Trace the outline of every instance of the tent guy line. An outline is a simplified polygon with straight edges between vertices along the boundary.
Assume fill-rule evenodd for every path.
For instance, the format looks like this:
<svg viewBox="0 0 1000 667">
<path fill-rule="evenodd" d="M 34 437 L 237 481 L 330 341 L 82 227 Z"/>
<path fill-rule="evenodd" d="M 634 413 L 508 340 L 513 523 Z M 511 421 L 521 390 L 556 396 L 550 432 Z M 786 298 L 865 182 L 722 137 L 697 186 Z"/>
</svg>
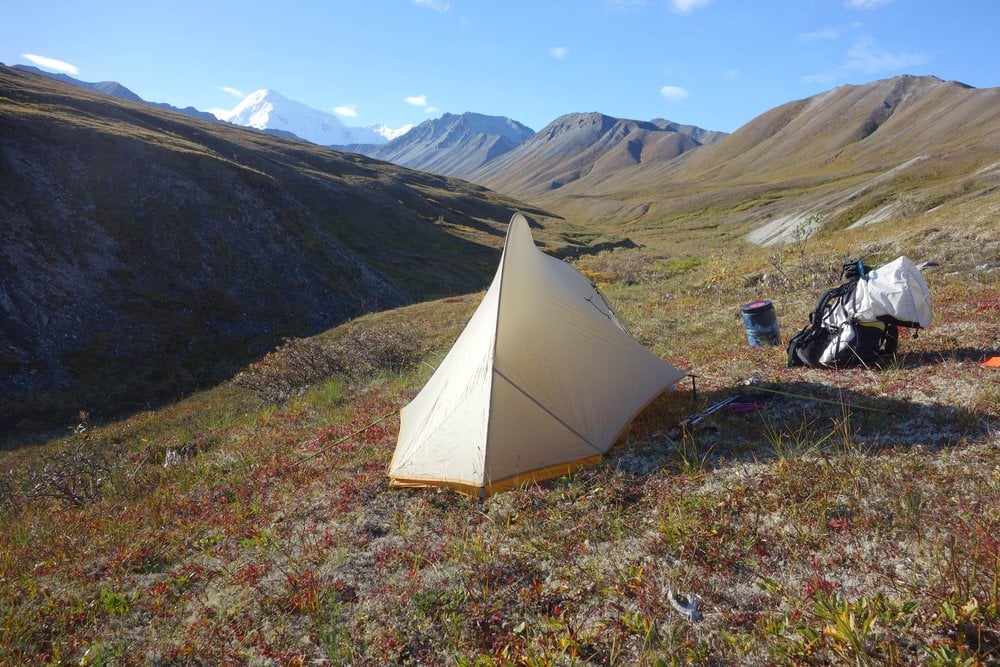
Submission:
<svg viewBox="0 0 1000 667">
<path fill-rule="evenodd" d="M 380 417 L 374 421 L 312 453 L 287 465 L 289 470 L 308 461 L 353 438 L 376 425 L 380 424 L 390 417 L 394 416 L 399 412 L 395 410 Z M 314 437 L 309 443 L 317 439 Z"/>
<path fill-rule="evenodd" d="M 593 306 L 593 307 L 610 321 L 614 321 L 614 320 L 610 306 L 607 301 L 595 286 L 595 290 L 605 303 L 608 307 L 609 312 L 602 311 L 600 307 L 594 302 L 593 297 L 587 297 L 585 300 Z"/>
</svg>

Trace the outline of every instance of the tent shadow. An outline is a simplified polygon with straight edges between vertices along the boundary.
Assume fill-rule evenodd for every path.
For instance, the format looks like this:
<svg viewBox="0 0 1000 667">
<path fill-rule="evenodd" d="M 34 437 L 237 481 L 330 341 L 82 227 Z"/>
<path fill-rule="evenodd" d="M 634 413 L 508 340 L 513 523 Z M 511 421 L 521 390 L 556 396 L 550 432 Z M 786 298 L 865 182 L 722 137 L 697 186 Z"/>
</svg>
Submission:
<svg viewBox="0 0 1000 667">
<path fill-rule="evenodd" d="M 964 443 L 985 443 L 990 436 L 989 416 L 981 411 L 927 400 L 876 397 L 817 382 L 799 381 L 757 385 L 703 394 L 696 407 L 690 395 L 680 392 L 659 398 L 638 416 L 629 432 L 605 457 L 606 464 L 640 477 L 697 470 L 712 470 L 734 463 L 760 463 L 808 455 L 871 454 L 893 450 L 919 448 L 932 452 Z M 738 393 L 743 395 L 734 411 L 725 407 L 671 438 L 669 432 L 679 421 L 676 413 L 688 410 L 689 415 Z"/>
</svg>

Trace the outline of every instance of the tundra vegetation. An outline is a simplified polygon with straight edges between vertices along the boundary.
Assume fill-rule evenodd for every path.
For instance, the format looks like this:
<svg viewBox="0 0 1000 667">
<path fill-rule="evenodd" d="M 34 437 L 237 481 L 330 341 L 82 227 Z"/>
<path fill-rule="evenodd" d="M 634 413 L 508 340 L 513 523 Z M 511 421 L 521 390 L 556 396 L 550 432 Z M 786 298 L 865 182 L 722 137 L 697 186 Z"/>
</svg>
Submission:
<svg viewBox="0 0 1000 667">
<path fill-rule="evenodd" d="M 389 489 L 385 472 L 398 430 L 398 410 L 422 387 L 478 304 L 479 293 L 364 316 L 310 339 L 290 340 L 225 383 L 162 408 L 108 423 L 93 423 L 85 411 L 59 438 L 2 452 L 0 500 L 0 662 L 7 664 L 434 664 L 457 665 L 881 664 L 980 665 L 1000 662 L 1000 373 L 980 364 L 1000 352 L 1000 252 L 995 201 L 821 236 L 777 249 L 731 244 L 718 251 L 663 242 L 576 259 L 578 268 L 598 283 L 635 337 L 669 362 L 696 375 L 697 394 L 687 379 L 642 411 L 601 463 L 564 477 L 496 494 L 484 504 L 447 490 Z M 897 357 L 884 367 L 829 371 L 786 367 L 783 347 L 749 348 L 738 316 L 741 304 L 763 297 L 774 300 L 785 340 L 803 325 L 819 291 L 835 284 L 841 260 L 861 256 L 876 266 L 901 254 L 939 264 L 927 271 L 936 321 L 916 339 L 904 337 Z M 736 392 L 755 392 L 755 412 L 720 411 L 674 441 L 664 434 L 682 418 Z M 697 599 L 695 618 L 678 610 Z"/>
</svg>

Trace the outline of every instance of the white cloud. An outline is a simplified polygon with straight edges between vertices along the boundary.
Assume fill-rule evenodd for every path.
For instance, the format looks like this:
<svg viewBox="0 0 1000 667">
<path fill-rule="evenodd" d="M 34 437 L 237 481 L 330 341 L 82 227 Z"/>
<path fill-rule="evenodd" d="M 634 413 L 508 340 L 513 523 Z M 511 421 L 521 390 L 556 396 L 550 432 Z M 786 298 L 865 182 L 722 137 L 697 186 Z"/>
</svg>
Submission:
<svg viewBox="0 0 1000 667">
<path fill-rule="evenodd" d="M 57 72 L 73 75 L 77 75 L 80 71 L 77 67 L 69 63 L 53 58 L 32 54 L 22 54 L 22 57 L 42 68 L 53 70 Z"/>
<path fill-rule="evenodd" d="M 224 92 L 234 97 L 241 98 L 241 99 L 245 97 L 245 94 L 241 91 L 232 87 L 226 86 L 220 86 L 219 89 Z"/>
<path fill-rule="evenodd" d="M 826 40 L 835 40 L 839 38 L 840 34 L 840 30 L 833 28 L 826 28 L 821 30 L 810 32 L 800 33 L 797 37 L 798 41 L 803 42 L 810 42 Z"/>
<path fill-rule="evenodd" d="M 734 69 L 727 70 L 727 71 L 723 73 L 723 79 L 727 81 L 733 81 L 739 79 L 741 74 L 739 69 Z"/>
<path fill-rule="evenodd" d="M 836 80 L 834 76 L 829 74 L 813 74 L 801 77 L 801 80 L 805 83 L 832 84 Z"/>
<path fill-rule="evenodd" d="M 905 52 L 891 53 L 878 47 L 873 39 L 869 37 L 857 39 L 848 52 L 848 59 L 845 65 L 846 69 L 857 71 L 867 74 L 885 73 L 898 71 L 926 63 L 930 59 L 927 55 L 920 53 L 909 53 Z"/>
<path fill-rule="evenodd" d="M 865 10 L 873 9 L 889 4 L 894 0 L 845 0 L 844 4 L 848 9 Z"/>
<path fill-rule="evenodd" d="M 549 50 L 550 55 L 556 59 L 560 60 L 565 59 L 569 51 L 567 47 L 555 47 Z"/>
<path fill-rule="evenodd" d="M 686 14 L 706 6 L 713 0 L 670 0 L 670 7 L 676 12 L 682 14 Z"/>
<path fill-rule="evenodd" d="M 336 115 L 352 118 L 359 116 L 354 105 L 341 105 L 334 108 L 333 111 Z"/>
<path fill-rule="evenodd" d="M 424 109 L 424 113 L 429 115 L 439 113 L 440 111 L 441 110 L 436 107 L 430 106 L 428 106 Z"/>
<path fill-rule="evenodd" d="M 604 0 L 604 5 L 609 9 L 613 11 L 626 11 L 641 8 L 646 6 L 649 4 L 649 0 Z"/>
<path fill-rule="evenodd" d="M 447 12 L 450 8 L 450 3 L 445 0 L 413 0 L 413 3 L 419 7 L 427 8 L 442 13 Z"/>
<path fill-rule="evenodd" d="M 669 102 L 678 102 L 688 97 L 688 91 L 681 87 L 669 85 L 667 85 L 660 88 L 660 93 L 663 98 Z"/>
<path fill-rule="evenodd" d="M 426 95 L 419 95 L 417 96 L 409 96 L 404 98 L 404 101 L 408 104 L 419 107 L 427 107 L 428 104 Z"/>
</svg>

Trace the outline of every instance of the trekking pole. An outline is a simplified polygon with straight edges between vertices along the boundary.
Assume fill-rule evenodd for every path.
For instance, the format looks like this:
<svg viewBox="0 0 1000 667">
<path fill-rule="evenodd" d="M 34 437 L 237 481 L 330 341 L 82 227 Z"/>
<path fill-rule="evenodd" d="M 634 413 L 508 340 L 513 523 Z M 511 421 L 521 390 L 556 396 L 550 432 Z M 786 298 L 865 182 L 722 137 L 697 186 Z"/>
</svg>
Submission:
<svg viewBox="0 0 1000 667">
<path fill-rule="evenodd" d="M 743 396 L 738 394 L 713 404 L 701 411 L 682 420 L 667 432 L 668 437 L 674 440 L 681 436 L 687 428 L 696 424 L 706 417 L 741 398 Z"/>
</svg>

